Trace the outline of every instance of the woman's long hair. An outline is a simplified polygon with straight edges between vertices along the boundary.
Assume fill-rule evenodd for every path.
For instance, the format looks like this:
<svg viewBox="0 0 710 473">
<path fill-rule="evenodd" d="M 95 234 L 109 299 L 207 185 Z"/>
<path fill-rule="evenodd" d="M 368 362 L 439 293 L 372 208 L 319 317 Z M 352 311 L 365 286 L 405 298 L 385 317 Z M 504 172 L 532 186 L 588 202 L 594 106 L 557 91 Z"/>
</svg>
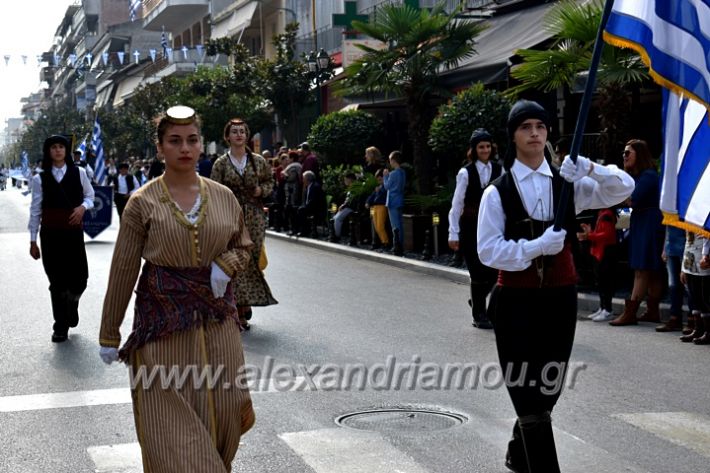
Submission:
<svg viewBox="0 0 710 473">
<path fill-rule="evenodd" d="M 63 137 L 53 136 L 46 140 L 43 146 L 43 156 L 41 164 L 41 167 L 44 172 L 50 172 L 53 166 L 53 162 L 50 149 L 53 144 L 62 144 L 65 149 L 65 163 L 68 169 L 69 169 L 75 166 L 69 147 L 67 139 Z"/>
<path fill-rule="evenodd" d="M 632 170 L 630 170 L 632 175 L 638 175 L 648 169 L 655 169 L 655 164 L 649 148 L 646 141 L 638 139 L 632 139 L 627 142 L 625 146 L 631 147 L 635 152 L 635 162 Z"/>
</svg>

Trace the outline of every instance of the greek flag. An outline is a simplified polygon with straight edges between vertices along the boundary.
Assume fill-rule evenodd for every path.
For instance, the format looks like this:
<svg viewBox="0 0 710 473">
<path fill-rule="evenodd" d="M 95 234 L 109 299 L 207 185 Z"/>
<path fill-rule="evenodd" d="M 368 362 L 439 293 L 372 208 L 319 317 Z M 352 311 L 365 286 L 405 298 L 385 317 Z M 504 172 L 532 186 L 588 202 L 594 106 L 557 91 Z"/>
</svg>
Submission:
<svg viewBox="0 0 710 473">
<path fill-rule="evenodd" d="M 137 17 L 139 9 L 141 8 L 141 4 L 142 4 L 141 0 L 130 0 L 129 7 L 129 13 L 130 21 L 135 21 Z"/>
<path fill-rule="evenodd" d="M 615 0 L 604 34 L 605 41 L 616 46 L 630 48 L 638 52 L 648 67 L 654 80 L 664 87 L 663 104 L 664 146 L 661 199 L 660 205 L 664 215 L 664 223 L 710 236 L 710 118 L 707 111 L 710 106 L 710 0 Z"/>
<path fill-rule="evenodd" d="M 86 161 L 86 138 L 84 138 L 84 139 L 81 143 L 77 149 L 77 150 L 81 152 L 80 160 L 82 161 Z"/>
<path fill-rule="evenodd" d="M 31 176 L 31 172 L 29 166 L 29 157 L 27 151 L 22 150 L 21 155 L 20 154 L 21 170 L 22 176 L 29 180 Z"/>
<path fill-rule="evenodd" d="M 91 144 L 96 157 L 95 166 L 95 179 L 98 185 L 104 185 L 107 175 L 107 171 L 105 164 L 102 133 L 98 115 L 94 124 Z"/>
<path fill-rule="evenodd" d="M 161 44 L 163 51 L 163 55 L 166 56 L 166 51 L 169 46 L 169 45 L 166 33 L 164 27 L 163 28 L 161 35 Z"/>
</svg>

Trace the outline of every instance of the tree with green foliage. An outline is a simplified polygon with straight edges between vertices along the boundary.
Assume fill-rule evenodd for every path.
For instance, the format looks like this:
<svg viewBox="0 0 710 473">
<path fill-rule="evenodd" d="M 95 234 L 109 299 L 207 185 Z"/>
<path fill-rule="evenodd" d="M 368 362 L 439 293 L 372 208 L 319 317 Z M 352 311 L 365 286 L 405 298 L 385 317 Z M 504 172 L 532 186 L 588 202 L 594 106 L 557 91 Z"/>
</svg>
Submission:
<svg viewBox="0 0 710 473">
<path fill-rule="evenodd" d="M 353 111 L 336 112 L 320 116 L 312 127 L 307 139 L 312 149 L 322 155 L 325 162 L 329 164 L 360 164 L 363 159 L 365 149 L 373 143 L 382 127 L 381 120 L 366 112 L 353 110 Z"/>
<path fill-rule="evenodd" d="M 408 117 L 408 132 L 413 152 L 413 160 L 419 192 L 427 195 L 432 190 L 433 178 L 432 174 L 433 160 L 427 146 L 429 127 L 434 115 L 432 99 L 450 94 L 439 84 L 442 70 L 455 67 L 463 60 L 474 55 L 474 38 L 485 28 L 479 23 L 456 18 L 459 8 L 448 14 L 444 10 L 445 3 L 441 2 L 432 9 L 416 9 L 408 5 L 386 5 L 380 8 L 370 24 L 353 20 L 353 27 L 358 31 L 386 44 L 384 49 L 369 48 L 363 45 L 358 45 L 366 54 L 345 69 L 347 76 L 342 82 L 341 94 L 355 94 L 390 93 L 405 99 Z"/>
<path fill-rule="evenodd" d="M 286 24 L 285 33 L 273 36 L 272 43 L 276 49 L 276 57 L 272 60 L 263 60 L 260 66 L 260 73 L 261 85 L 258 90 L 270 102 L 277 117 L 277 124 L 284 133 L 286 141 L 290 143 L 295 143 L 299 136 L 302 136 L 297 114 L 302 108 L 313 100 L 313 95 L 310 90 L 307 65 L 295 57 L 295 42 L 299 24 L 296 22 Z"/>
<path fill-rule="evenodd" d="M 41 116 L 25 130 L 20 140 L 20 150 L 24 150 L 28 152 L 30 164 L 42 159 L 42 147 L 45 139 L 51 135 L 60 134 L 74 134 L 78 142 L 82 139 L 91 127 L 86 122 L 84 114 L 80 112 L 68 101 L 54 102 L 50 103 L 48 107 L 42 111 Z"/>
<path fill-rule="evenodd" d="M 544 26 L 554 37 L 554 45 L 546 50 L 518 50 L 517 54 L 524 59 L 510 74 L 522 83 L 508 90 L 508 94 L 514 96 L 531 89 L 548 92 L 564 87 L 569 87 L 585 75 L 589 69 L 598 27 L 601 21 L 604 1 L 596 0 L 583 4 L 571 0 L 564 0 L 554 7 L 544 21 Z M 613 151 L 622 146 L 626 135 L 624 130 L 629 118 L 632 87 L 648 80 L 648 72 L 639 55 L 630 50 L 617 48 L 605 44 L 597 74 L 598 109 L 602 128 L 602 142 L 606 156 L 619 155 Z"/>
<path fill-rule="evenodd" d="M 473 131 L 478 128 L 484 128 L 491 133 L 499 147 L 499 153 L 503 153 L 507 141 L 506 122 L 511 104 L 509 99 L 499 92 L 492 90 L 486 90 L 483 84 L 479 82 L 454 96 L 451 102 L 440 106 L 436 117 L 432 123 L 429 135 L 429 144 L 434 151 L 448 154 L 448 158 L 453 162 L 458 163 L 462 161 L 469 146 L 469 140 Z"/>
</svg>

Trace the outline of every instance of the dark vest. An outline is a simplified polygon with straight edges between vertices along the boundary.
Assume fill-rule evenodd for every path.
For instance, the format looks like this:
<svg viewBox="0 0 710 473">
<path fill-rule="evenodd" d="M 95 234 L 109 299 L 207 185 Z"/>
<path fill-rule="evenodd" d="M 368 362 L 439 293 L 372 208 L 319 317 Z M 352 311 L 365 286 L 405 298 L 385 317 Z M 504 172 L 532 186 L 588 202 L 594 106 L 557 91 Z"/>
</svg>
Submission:
<svg viewBox="0 0 710 473">
<path fill-rule="evenodd" d="M 52 174 L 51 170 L 40 173 L 40 177 L 42 182 L 42 213 L 41 230 L 60 229 L 81 228 L 82 224 L 76 225 L 69 225 L 68 221 L 71 214 L 74 209 L 82 204 L 84 196 L 81 182 L 79 169 L 75 166 L 67 166 L 66 172 L 62 181 L 58 183 Z"/>
<path fill-rule="evenodd" d="M 135 186 L 134 181 L 134 175 L 133 175 L 129 173 L 125 176 L 127 191 L 126 195 L 129 195 L 132 190 L 133 190 Z M 118 193 L 119 185 L 119 179 L 120 173 L 114 177 L 114 189 L 116 193 Z"/>
<path fill-rule="evenodd" d="M 468 184 L 464 199 L 464 211 L 462 216 L 474 216 L 478 214 L 478 210 L 483 193 L 485 189 L 480 186 L 480 175 L 474 161 L 463 167 L 467 170 L 468 176 Z M 491 162 L 491 175 L 488 182 L 491 183 L 501 175 L 502 168 L 499 164 Z"/>
<path fill-rule="evenodd" d="M 575 214 L 574 193 L 570 191 L 562 227 L 567 231 L 563 250 L 555 256 L 537 257 L 525 271 L 499 271 L 498 285 L 514 287 L 554 287 L 572 285 L 576 284 L 577 278 L 571 249 L 576 233 L 577 224 Z M 554 224 L 554 219 L 548 222 L 532 219 L 528 214 L 516 187 L 512 172 L 507 172 L 491 183 L 498 189 L 506 219 L 504 234 L 504 239 L 516 241 L 523 239 L 530 240 L 540 237 L 546 228 Z M 556 212 L 559 205 L 559 200 L 564 180 L 556 169 L 550 166 L 553 175 L 552 180 L 552 196 Z M 541 281 L 539 270 L 543 270 Z"/>
</svg>

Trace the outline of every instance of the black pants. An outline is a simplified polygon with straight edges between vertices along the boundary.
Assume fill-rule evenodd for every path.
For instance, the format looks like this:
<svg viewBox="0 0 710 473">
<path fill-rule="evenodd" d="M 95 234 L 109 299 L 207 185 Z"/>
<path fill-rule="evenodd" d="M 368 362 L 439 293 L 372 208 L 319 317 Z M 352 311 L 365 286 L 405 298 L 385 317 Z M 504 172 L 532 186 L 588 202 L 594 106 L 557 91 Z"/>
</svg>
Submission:
<svg viewBox="0 0 710 473">
<path fill-rule="evenodd" d="M 500 364 L 506 380 L 506 386 L 518 417 L 533 415 L 552 410 L 560 396 L 574 340 L 577 311 L 577 292 L 575 286 L 551 288 L 513 288 L 497 286 L 492 295 L 490 313 L 493 321 Z"/>
<path fill-rule="evenodd" d="M 475 218 L 471 217 L 462 217 L 460 220 L 460 231 L 459 235 L 460 241 L 460 249 L 466 263 L 471 279 L 471 297 L 472 317 L 477 321 L 486 316 L 486 298 L 495 284 L 497 277 L 497 270 L 486 266 L 481 263 L 477 252 L 476 229 L 477 222 Z"/>
<path fill-rule="evenodd" d="M 594 270 L 598 288 L 600 303 L 600 307 L 608 312 L 612 312 L 612 300 L 616 290 L 616 271 L 617 255 L 616 246 L 610 246 L 605 249 L 603 257 L 601 261 L 593 257 L 594 265 Z"/>
<path fill-rule="evenodd" d="M 57 230 L 40 229 L 40 241 L 43 266 L 48 277 L 54 321 L 53 329 L 55 333 L 66 334 L 69 328 L 77 326 L 79 317 L 78 310 L 79 300 L 87 286 L 88 272 L 88 266 L 84 244 L 82 228 Z"/>
<path fill-rule="evenodd" d="M 119 214 L 119 219 L 120 219 L 130 196 L 128 195 L 116 193 L 114 195 L 114 201 L 116 205 L 118 216 Z"/>
</svg>

